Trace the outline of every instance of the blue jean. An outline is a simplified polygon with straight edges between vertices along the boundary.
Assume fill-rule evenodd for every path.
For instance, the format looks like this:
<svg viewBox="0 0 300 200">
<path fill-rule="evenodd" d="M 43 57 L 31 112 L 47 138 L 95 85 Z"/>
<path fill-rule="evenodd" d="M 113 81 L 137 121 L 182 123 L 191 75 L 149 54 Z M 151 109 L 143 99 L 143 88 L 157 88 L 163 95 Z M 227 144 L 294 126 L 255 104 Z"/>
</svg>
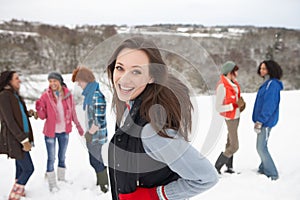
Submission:
<svg viewBox="0 0 300 200">
<path fill-rule="evenodd" d="M 25 152 L 25 157 L 22 159 L 16 159 L 15 163 L 16 167 L 16 178 L 17 182 L 15 182 L 21 185 L 26 185 L 26 184 L 31 176 L 34 170 L 34 168 L 32 160 L 30 155 L 29 152 Z"/>
<path fill-rule="evenodd" d="M 54 167 L 56 148 L 56 138 L 58 141 L 58 167 L 64 168 L 66 167 L 65 162 L 65 156 L 68 144 L 69 138 L 69 134 L 63 133 L 55 133 L 55 137 L 53 138 L 52 138 L 45 136 L 45 140 L 47 151 L 48 158 L 47 159 L 47 172 L 51 172 L 54 171 Z"/>
<path fill-rule="evenodd" d="M 102 144 L 95 142 L 97 143 L 87 143 L 87 147 L 89 152 L 89 158 L 90 164 L 94 169 L 96 173 L 102 172 L 105 168 L 104 163 L 103 165 L 102 150 Z"/>
<path fill-rule="evenodd" d="M 262 132 L 257 135 L 257 141 L 256 148 L 259 155 L 261 159 L 261 162 L 259 166 L 259 172 L 266 175 L 268 177 L 272 177 L 270 178 L 277 179 L 278 177 L 278 172 L 271 156 L 268 150 L 268 141 L 270 134 L 271 128 L 267 127 L 262 127 L 261 131 Z"/>
</svg>

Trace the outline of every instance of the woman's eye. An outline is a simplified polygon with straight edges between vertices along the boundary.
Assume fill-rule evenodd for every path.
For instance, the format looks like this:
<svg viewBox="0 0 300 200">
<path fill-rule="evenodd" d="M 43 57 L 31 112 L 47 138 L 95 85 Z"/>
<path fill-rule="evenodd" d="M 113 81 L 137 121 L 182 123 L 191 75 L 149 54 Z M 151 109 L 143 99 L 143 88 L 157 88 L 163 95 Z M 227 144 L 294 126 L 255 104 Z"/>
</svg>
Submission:
<svg viewBox="0 0 300 200">
<path fill-rule="evenodd" d="M 123 68 L 120 66 L 115 66 L 115 69 L 119 71 L 121 71 Z"/>
<path fill-rule="evenodd" d="M 137 70 L 132 71 L 133 74 L 141 74 L 141 71 Z"/>
</svg>

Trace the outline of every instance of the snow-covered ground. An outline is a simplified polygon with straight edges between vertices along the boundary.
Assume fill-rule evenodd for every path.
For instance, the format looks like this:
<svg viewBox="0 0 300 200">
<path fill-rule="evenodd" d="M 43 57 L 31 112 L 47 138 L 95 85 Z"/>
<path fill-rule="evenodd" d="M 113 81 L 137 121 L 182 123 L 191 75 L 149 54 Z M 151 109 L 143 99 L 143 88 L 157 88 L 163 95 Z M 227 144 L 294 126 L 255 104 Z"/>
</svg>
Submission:
<svg viewBox="0 0 300 200">
<path fill-rule="evenodd" d="M 255 148 L 256 142 L 256 134 L 253 130 L 253 124 L 251 118 L 253 106 L 256 93 L 246 94 L 242 94 L 247 104 L 246 110 L 242 114 L 239 129 L 239 136 L 240 148 L 234 157 L 234 168 L 242 174 L 226 175 L 220 177 L 219 183 L 214 187 L 208 191 L 195 197 L 191 200 L 214 200 L 218 199 L 227 200 L 235 200 L 239 199 L 246 200 L 296 200 L 300 199 L 300 157 L 299 149 L 300 143 L 300 137 L 298 124 L 300 121 L 300 91 L 283 91 L 281 94 L 280 117 L 279 122 L 276 127 L 272 130 L 269 142 L 269 149 L 278 168 L 280 177 L 277 181 L 272 181 L 262 175 L 257 174 L 256 171 L 259 164 L 259 158 Z M 84 138 L 80 137 L 75 127 L 74 127 L 70 137 L 66 160 L 67 168 L 67 177 L 72 183 L 59 183 L 60 191 L 54 194 L 49 192 L 47 182 L 44 177 L 46 168 L 46 150 L 42 132 L 44 121 L 31 119 L 32 124 L 35 137 L 35 147 L 32 149 L 31 154 L 35 167 L 35 171 L 26 186 L 27 197 L 22 199 L 31 200 L 64 200 L 71 199 L 75 200 L 88 199 L 96 199 L 111 200 L 110 193 L 103 195 L 95 185 L 96 179 L 93 169 L 89 164 Z M 194 117 L 197 122 L 194 125 L 194 130 L 197 130 L 191 142 L 199 151 L 203 151 L 203 145 L 206 140 L 208 133 L 212 134 L 209 130 L 212 126 L 213 97 L 209 96 L 200 96 L 195 98 L 197 113 Z M 6 155 L 0 155 L 0 199 L 6 199 L 14 182 L 14 175 L 15 171 L 14 160 L 7 159 Z M 226 141 L 226 127 L 224 123 L 208 151 L 207 147 L 204 153 L 213 164 L 222 150 L 223 152 Z M 108 128 L 110 137 L 112 136 L 114 127 L 114 118 L 109 108 L 107 112 Z M 77 108 L 80 121 L 84 123 L 81 106 L 79 104 Z M 104 159 L 107 159 L 107 143 L 104 147 Z M 34 105 L 28 104 L 28 108 L 34 108 Z"/>
</svg>

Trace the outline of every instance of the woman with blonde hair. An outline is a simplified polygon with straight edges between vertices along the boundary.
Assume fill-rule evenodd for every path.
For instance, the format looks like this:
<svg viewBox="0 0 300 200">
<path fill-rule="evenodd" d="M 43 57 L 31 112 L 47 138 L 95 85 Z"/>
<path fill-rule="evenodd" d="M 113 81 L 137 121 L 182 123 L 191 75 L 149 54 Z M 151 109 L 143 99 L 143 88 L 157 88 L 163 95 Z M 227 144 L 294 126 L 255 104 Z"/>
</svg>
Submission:
<svg viewBox="0 0 300 200">
<path fill-rule="evenodd" d="M 69 139 L 69 135 L 72 131 L 72 122 L 74 122 L 79 133 L 82 136 L 84 132 L 78 120 L 75 109 L 75 105 L 73 100 L 73 96 L 69 90 L 64 82 L 63 78 L 61 74 L 57 72 L 52 72 L 48 74 L 48 78 L 49 86 L 46 90 L 36 102 L 36 108 L 39 118 L 43 120 L 45 119 L 43 133 L 45 136 L 45 141 L 47 152 L 47 169 L 46 173 L 49 185 L 49 191 L 56 191 L 59 189 L 57 185 L 55 172 L 54 167 L 56 148 L 56 141 L 58 141 L 58 157 L 57 180 L 60 181 L 66 181 L 65 176 L 66 167 L 65 158 L 66 153 Z"/>
</svg>

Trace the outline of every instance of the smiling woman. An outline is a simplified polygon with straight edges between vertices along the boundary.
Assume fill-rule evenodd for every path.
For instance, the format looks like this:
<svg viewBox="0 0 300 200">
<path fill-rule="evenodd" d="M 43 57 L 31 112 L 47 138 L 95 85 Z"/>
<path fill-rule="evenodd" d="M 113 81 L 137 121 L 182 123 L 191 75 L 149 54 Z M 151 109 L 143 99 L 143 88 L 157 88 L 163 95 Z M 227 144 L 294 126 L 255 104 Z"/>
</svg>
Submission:
<svg viewBox="0 0 300 200">
<path fill-rule="evenodd" d="M 114 200 L 132 200 L 187 199 L 207 190 L 216 184 L 218 179 L 214 168 L 207 159 L 202 156 L 197 150 L 188 143 L 188 136 L 191 130 L 191 116 L 192 106 L 189 94 L 189 89 L 178 79 L 169 73 L 158 49 L 152 41 L 139 37 L 134 37 L 124 41 L 115 51 L 108 63 L 107 69 L 109 78 L 113 86 L 113 105 L 116 109 L 117 121 L 115 133 L 109 144 L 109 170 L 112 196 Z"/>
<path fill-rule="evenodd" d="M 153 82 L 153 81 L 149 73 L 149 69 L 148 65 L 149 63 L 149 59 L 147 55 L 144 51 L 139 50 L 135 50 L 124 48 L 120 53 L 117 58 L 114 73 L 113 71 L 114 83 L 117 94 L 121 101 L 123 101 L 129 104 L 129 101 L 137 97 L 145 88 L 149 84 Z"/>
<path fill-rule="evenodd" d="M 47 152 L 47 165 L 46 174 L 48 179 L 49 187 L 50 192 L 58 190 L 56 182 L 56 175 L 54 170 L 54 166 L 56 149 L 56 139 L 58 142 L 58 159 L 59 157 L 57 172 L 57 179 L 60 181 L 66 181 L 65 176 L 65 171 L 66 167 L 65 160 L 65 156 L 68 145 L 69 135 L 72 131 L 72 121 L 76 124 L 76 128 L 81 136 L 84 134 L 83 130 L 77 118 L 72 94 L 67 87 L 61 74 L 57 72 L 52 72 L 48 74 L 49 87 L 36 102 L 36 109 L 38 113 L 39 118 L 45 121 L 43 132 L 45 136 L 45 141 Z"/>
<path fill-rule="evenodd" d="M 16 168 L 15 182 L 9 195 L 9 200 L 17 200 L 24 196 L 25 196 L 25 187 L 34 170 L 34 166 L 29 152 L 31 149 L 33 142 L 33 134 L 31 124 L 29 118 L 31 116 L 30 111 L 27 111 L 27 108 L 23 99 L 19 94 L 20 85 L 21 81 L 20 81 L 18 73 L 15 71 L 3 71 L 0 76 L 0 119 L 1 123 L 0 130 L 0 154 L 7 154 L 11 158 L 15 159 L 15 170 Z"/>
</svg>

